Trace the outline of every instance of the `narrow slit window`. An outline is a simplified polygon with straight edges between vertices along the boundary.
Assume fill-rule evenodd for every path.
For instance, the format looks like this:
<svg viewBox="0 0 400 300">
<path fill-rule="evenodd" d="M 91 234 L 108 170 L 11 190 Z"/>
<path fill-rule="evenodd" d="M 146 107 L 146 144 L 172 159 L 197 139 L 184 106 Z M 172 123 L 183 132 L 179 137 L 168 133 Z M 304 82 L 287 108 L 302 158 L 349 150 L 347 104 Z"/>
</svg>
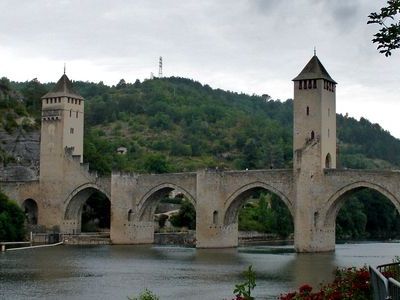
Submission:
<svg viewBox="0 0 400 300">
<path fill-rule="evenodd" d="M 309 106 L 307 106 L 306 111 L 307 116 L 309 116 L 309 112 L 310 112 Z"/>
<path fill-rule="evenodd" d="M 214 211 L 213 214 L 213 223 L 214 225 L 218 224 L 218 211 Z"/>
</svg>

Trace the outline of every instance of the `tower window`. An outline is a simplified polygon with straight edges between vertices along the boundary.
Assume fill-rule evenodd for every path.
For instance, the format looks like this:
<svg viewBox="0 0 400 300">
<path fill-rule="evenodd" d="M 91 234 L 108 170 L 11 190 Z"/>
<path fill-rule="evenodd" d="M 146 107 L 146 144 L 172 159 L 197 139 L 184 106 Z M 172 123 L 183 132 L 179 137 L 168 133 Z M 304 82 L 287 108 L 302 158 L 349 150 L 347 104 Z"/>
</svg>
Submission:
<svg viewBox="0 0 400 300">
<path fill-rule="evenodd" d="M 58 98 L 58 102 L 61 103 L 61 98 Z"/>
<path fill-rule="evenodd" d="M 330 137 L 330 129 L 328 129 L 328 137 Z"/>
<path fill-rule="evenodd" d="M 70 134 L 74 134 L 74 128 L 70 128 Z"/>
<path fill-rule="evenodd" d="M 46 104 L 49 104 L 49 99 L 46 99 Z"/>
<path fill-rule="evenodd" d="M 299 86 L 299 89 L 302 89 L 302 81 L 300 81 L 298 82 Z"/>
<path fill-rule="evenodd" d="M 303 85 L 304 89 L 307 89 L 307 81 L 305 80 L 303 81 L 304 87 Z"/>
<path fill-rule="evenodd" d="M 307 106 L 306 111 L 307 117 L 309 114 L 309 106 Z"/>
<path fill-rule="evenodd" d="M 327 81 L 324 80 L 324 89 L 327 89 Z"/>
<path fill-rule="evenodd" d="M 316 89 L 317 87 L 317 81 L 315 78 L 313 81 L 313 89 Z"/>
<path fill-rule="evenodd" d="M 330 115 L 330 108 L 328 108 L 328 118 Z"/>
<path fill-rule="evenodd" d="M 312 89 L 312 81 L 310 80 L 308 80 L 308 89 Z"/>
<path fill-rule="evenodd" d="M 315 137 L 315 134 L 313 130 L 311 133 L 311 137 L 310 135 L 311 139 L 312 141 Z"/>
<path fill-rule="evenodd" d="M 70 117 L 72 117 L 72 110 L 70 110 Z"/>
<path fill-rule="evenodd" d="M 80 99 L 78 104 L 81 105 L 81 101 Z"/>
<path fill-rule="evenodd" d="M 78 111 L 76 111 L 76 118 L 78 118 Z"/>
</svg>

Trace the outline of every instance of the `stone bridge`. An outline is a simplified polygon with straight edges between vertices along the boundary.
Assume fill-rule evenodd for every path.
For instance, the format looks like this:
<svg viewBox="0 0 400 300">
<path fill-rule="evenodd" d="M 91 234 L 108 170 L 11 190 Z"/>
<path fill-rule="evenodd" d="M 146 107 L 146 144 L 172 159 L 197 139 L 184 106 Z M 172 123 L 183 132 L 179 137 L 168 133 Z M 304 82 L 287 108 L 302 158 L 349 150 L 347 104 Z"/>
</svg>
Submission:
<svg viewBox="0 0 400 300">
<path fill-rule="evenodd" d="M 315 54 L 294 81 L 293 122 L 293 170 L 252 170 L 240 171 L 202 170 L 191 173 L 165 174 L 155 175 L 114 173 L 108 177 L 100 177 L 88 171 L 88 166 L 83 165 L 83 129 L 84 99 L 72 89 L 72 84 L 64 73 L 53 90 L 42 97 L 42 116 L 40 158 L 40 179 L 32 181 L 12 181 L 0 182 L 1 189 L 29 212 L 32 219 L 49 229 L 56 226 L 64 233 L 80 232 L 82 208 L 89 197 L 96 191 L 105 195 L 111 201 L 111 241 L 116 244 L 129 244 L 152 243 L 154 239 L 154 213 L 158 202 L 172 191 L 183 194 L 196 208 L 196 229 L 197 247 L 235 247 L 238 243 L 238 211 L 255 190 L 263 189 L 276 194 L 288 208 L 294 220 L 294 240 L 296 250 L 300 252 L 330 251 L 335 249 L 335 223 L 336 217 L 347 196 L 363 188 L 376 190 L 388 198 L 400 212 L 400 171 L 354 170 L 336 170 L 336 83 L 330 76 Z"/>
<path fill-rule="evenodd" d="M 197 247 L 203 248 L 218 247 L 236 247 L 238 243 L 238 211 L 255 191 L 260 189 L 276 194 L 288 208 L 293 218 L 295 226 L 295 246 L 298 251 L 306 252 L 334 250 L 335 244 L 335 222 L 337 214 L 348 196 L 361 189 L 367 188 L 375 190 L 387 197 L 400 212 L 400 171 L 352 170 L 325 169 L 319 174 L 314 174 L 312 185 L 296 186 L 296 182 L 301 182 L 301 176 L 292 170 L 269 170 L 227 171 L 212 169 L 189 173 L 161 174 L 132 174 L 114 173 L 108 179 L 85 173 L 83 168 L 82 177 L 76 176 L 76 172 L 72 172 L 71 185 L 63 185 L 61 190 L 52 189 L 47 185 L 43 185 L 39 181 L 2 183 L 2 189 L 22 206 L 30 198 L 38 204 L 38 223 L 48 227 L 59 226 L 63 233 L 80 233 L 82 207 L 91 194 L 96 191 L 103 193 L 111 200 L 111 239 L 114 244 L 133 244 L 154 243 L 154 212 L 160 200 L 174 191 L 183 195 L 193 204 L 196 210 L 196 231 Z M 300 197 L 305 192 L 307 199 Z M 66 159 L 67 164 L 72 162 Z"/>
</svg>

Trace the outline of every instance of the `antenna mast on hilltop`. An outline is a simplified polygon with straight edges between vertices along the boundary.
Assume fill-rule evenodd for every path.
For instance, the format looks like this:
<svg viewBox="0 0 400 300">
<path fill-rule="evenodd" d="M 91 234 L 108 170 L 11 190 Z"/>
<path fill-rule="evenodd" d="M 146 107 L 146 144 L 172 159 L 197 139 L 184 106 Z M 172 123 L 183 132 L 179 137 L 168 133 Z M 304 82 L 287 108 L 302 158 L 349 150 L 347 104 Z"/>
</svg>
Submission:
<svg viewBox="0 0 400 300">
<path fill-rule="evenodd" d="M 163 77 L 162 72 L 162 58 L 160 55 L 159 60 L 159 75 L 158 73 L 160 79 L 161 78 Z"/>
</svg>

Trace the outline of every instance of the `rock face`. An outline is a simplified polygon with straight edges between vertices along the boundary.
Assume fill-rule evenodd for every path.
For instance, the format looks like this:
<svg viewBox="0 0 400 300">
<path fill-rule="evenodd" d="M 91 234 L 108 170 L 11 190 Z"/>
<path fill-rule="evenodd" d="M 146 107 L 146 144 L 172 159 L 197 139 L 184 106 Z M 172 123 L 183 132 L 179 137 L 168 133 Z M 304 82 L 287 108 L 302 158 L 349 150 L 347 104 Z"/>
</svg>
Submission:
<svg viewBox="0 0 400 300">
<path fill-rule="evenodd" d="M 12 160 L 8 162 L 2 162 L 0 166 L 0 181 L 28 181 L 37 179 L 39 174 L 40 143 L 40 132 L 39 130 L 27 132 L 21 129 L 14 132 L 15 133 L 10 134 L 0 129 L 0 151 Z"/>
</svg>

